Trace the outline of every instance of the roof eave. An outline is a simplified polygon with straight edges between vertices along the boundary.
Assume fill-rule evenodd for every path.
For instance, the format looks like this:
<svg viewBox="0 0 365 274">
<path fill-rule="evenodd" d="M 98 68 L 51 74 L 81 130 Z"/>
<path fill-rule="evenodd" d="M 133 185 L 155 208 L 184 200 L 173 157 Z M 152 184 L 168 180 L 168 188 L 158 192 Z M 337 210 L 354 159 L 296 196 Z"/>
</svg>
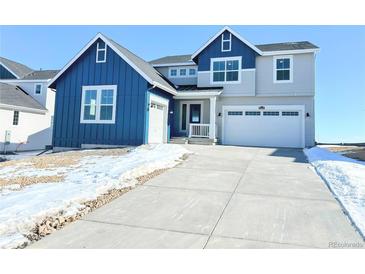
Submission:
<svg viewBox="0 0 365 274">
<path fill-rule="evenodd" d="M 188 61 L 190 62 L 180 62 L 170 63 L 154 64 L 150 64 L 154 67 L 160 67 L 177 66 L 181 66 L 196 65 L 196 63 L 192 61 Z"/>
<path fill-rule="evenodd" d="M 309 49 L 291 50 L 287 50 L 269 51 L 264 51 L 262 55 L 263 56 L 283 55 L 294 54 L 312 53 L 317 53 L 321 50 L 318 48 L 314 49 Z"/>
<path fill-rule="evenodd" d="M 32 108 L 21 106 L 12 105 L 6 104 L 1 104 L 0 102 L 0 108 L 2 109 L 13 110 L 17 110 L 27 112 L 39 114 L 45 114 L 49 111 L 46 109 L 40 109 Z"/>
</svg>

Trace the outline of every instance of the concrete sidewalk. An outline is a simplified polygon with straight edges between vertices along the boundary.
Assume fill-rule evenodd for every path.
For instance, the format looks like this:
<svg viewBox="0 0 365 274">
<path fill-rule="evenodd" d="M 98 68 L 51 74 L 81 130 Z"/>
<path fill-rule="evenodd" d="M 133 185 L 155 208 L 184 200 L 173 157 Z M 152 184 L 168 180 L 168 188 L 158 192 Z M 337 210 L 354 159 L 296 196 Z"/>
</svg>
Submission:
<svg viewBox="0 0 365 274">
<path fill-rule="evenodd" d="M 89 214 L 83 219 L 71 224 L 34 244 L 29 248 L 312 248 L 327 248 L 331 242 L 363 243 L 362 239 L 354 229 L 336 201 L 320 178 L 312 171 L 301 150 L 285 149 L 187 145 L 188 149 L 196 152 L 184 162 L 106 205 Z"/>
</svg>

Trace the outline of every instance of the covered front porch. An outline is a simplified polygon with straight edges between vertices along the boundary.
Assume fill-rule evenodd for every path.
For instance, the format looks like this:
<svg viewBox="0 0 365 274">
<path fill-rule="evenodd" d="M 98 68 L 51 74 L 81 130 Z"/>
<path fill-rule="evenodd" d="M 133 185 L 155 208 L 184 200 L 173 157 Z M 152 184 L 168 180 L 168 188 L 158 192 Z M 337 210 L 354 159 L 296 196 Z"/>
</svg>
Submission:
<svg viewBox="0 0 365 274">
<path fill-rule="evenodd" d="M 198 88 L 195 86 L 180 86 L 178 89 L 178 94 L 174 98 L 174 110 L 173 114 L 174 118 L 174 127 L 172 133 L 173 138 L 179 137 L 189 141 L 202 142 L 206 139 L 214 143 L 217 141 L 216 112 L 216 103 L 217 97 L 222 93 L 222 88 Z"/>
</svg>

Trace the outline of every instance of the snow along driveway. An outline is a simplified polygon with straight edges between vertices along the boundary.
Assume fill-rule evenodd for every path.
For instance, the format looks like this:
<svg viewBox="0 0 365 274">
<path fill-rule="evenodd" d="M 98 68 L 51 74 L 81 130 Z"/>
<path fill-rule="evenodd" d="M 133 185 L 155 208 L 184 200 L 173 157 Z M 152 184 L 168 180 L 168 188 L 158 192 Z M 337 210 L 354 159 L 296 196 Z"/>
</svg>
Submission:
<svg viewBox="0 0 365 274">
<path fill-rule="evenodd" d="M 84 207 L 83 203 L 90 200 L 94 200 L 99 196 L 113 189 L 119 189 L 136 185 L 136 178 L 147 174 L 159 169 L 170 168 L 178 164 L 183 155 L 189 153 L 186 149 L 179 145 L 163 144 L 164 145 L 141 146 L 124 155 L 112 156 L 84 156 L 77 165 L 67 167 L 37 168 L 24 162 L 5 166 L 0 168 L 0 179 L 10 179 L 19 176 L 53 176 L 61 173 L 66 175 L 63 183 L 39 183 L 20 188 L 16 185 L 7 186 L 0 189 L 0 248 L 14 248 L 29 242 L 25 236 L 40 222 L 47 217 L 59 215 L 61 211 L 66 216 L 74 215 Z"/>
<path fill-rule="evenodd" d="M 304 150 L 310 162 L 332 191 L 337 199 L 339 200 L 354 224 L 358 229 L 365 240 L 365 162 L 359 161 L 345 157 L 336 153 L 332 153 L 326 149 L 318 147 Z"/>
</svg>

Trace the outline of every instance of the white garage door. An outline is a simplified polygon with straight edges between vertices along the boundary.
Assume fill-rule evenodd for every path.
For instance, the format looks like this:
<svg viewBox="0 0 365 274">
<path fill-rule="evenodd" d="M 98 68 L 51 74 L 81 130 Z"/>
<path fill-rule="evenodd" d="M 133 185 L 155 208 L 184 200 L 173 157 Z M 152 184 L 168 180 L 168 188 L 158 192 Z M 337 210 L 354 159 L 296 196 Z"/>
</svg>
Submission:
<svg viewBox="0 0 365 274">
<path fill-rule="evenodd" d="M 165 119 L 164 115 L 165 115 L 164 107 L 165 106 L 154 103 L 150 103 L 149 122 L 149 143 L 164 143 Z"/>
<path fill-rule="evenodd" d="M 245 106 L 241 106 L 237 107 L 224 108 L 223 135 L 222 143 L 229 145 L 265 146 L 270 147 L 291 147 L 296 148 L 304 146 L 303 112 L 302 108 L 284 107 L 275 106 L 267 107 L 263 110 L 259 109 L 259 107 Z"/>
</svg>

